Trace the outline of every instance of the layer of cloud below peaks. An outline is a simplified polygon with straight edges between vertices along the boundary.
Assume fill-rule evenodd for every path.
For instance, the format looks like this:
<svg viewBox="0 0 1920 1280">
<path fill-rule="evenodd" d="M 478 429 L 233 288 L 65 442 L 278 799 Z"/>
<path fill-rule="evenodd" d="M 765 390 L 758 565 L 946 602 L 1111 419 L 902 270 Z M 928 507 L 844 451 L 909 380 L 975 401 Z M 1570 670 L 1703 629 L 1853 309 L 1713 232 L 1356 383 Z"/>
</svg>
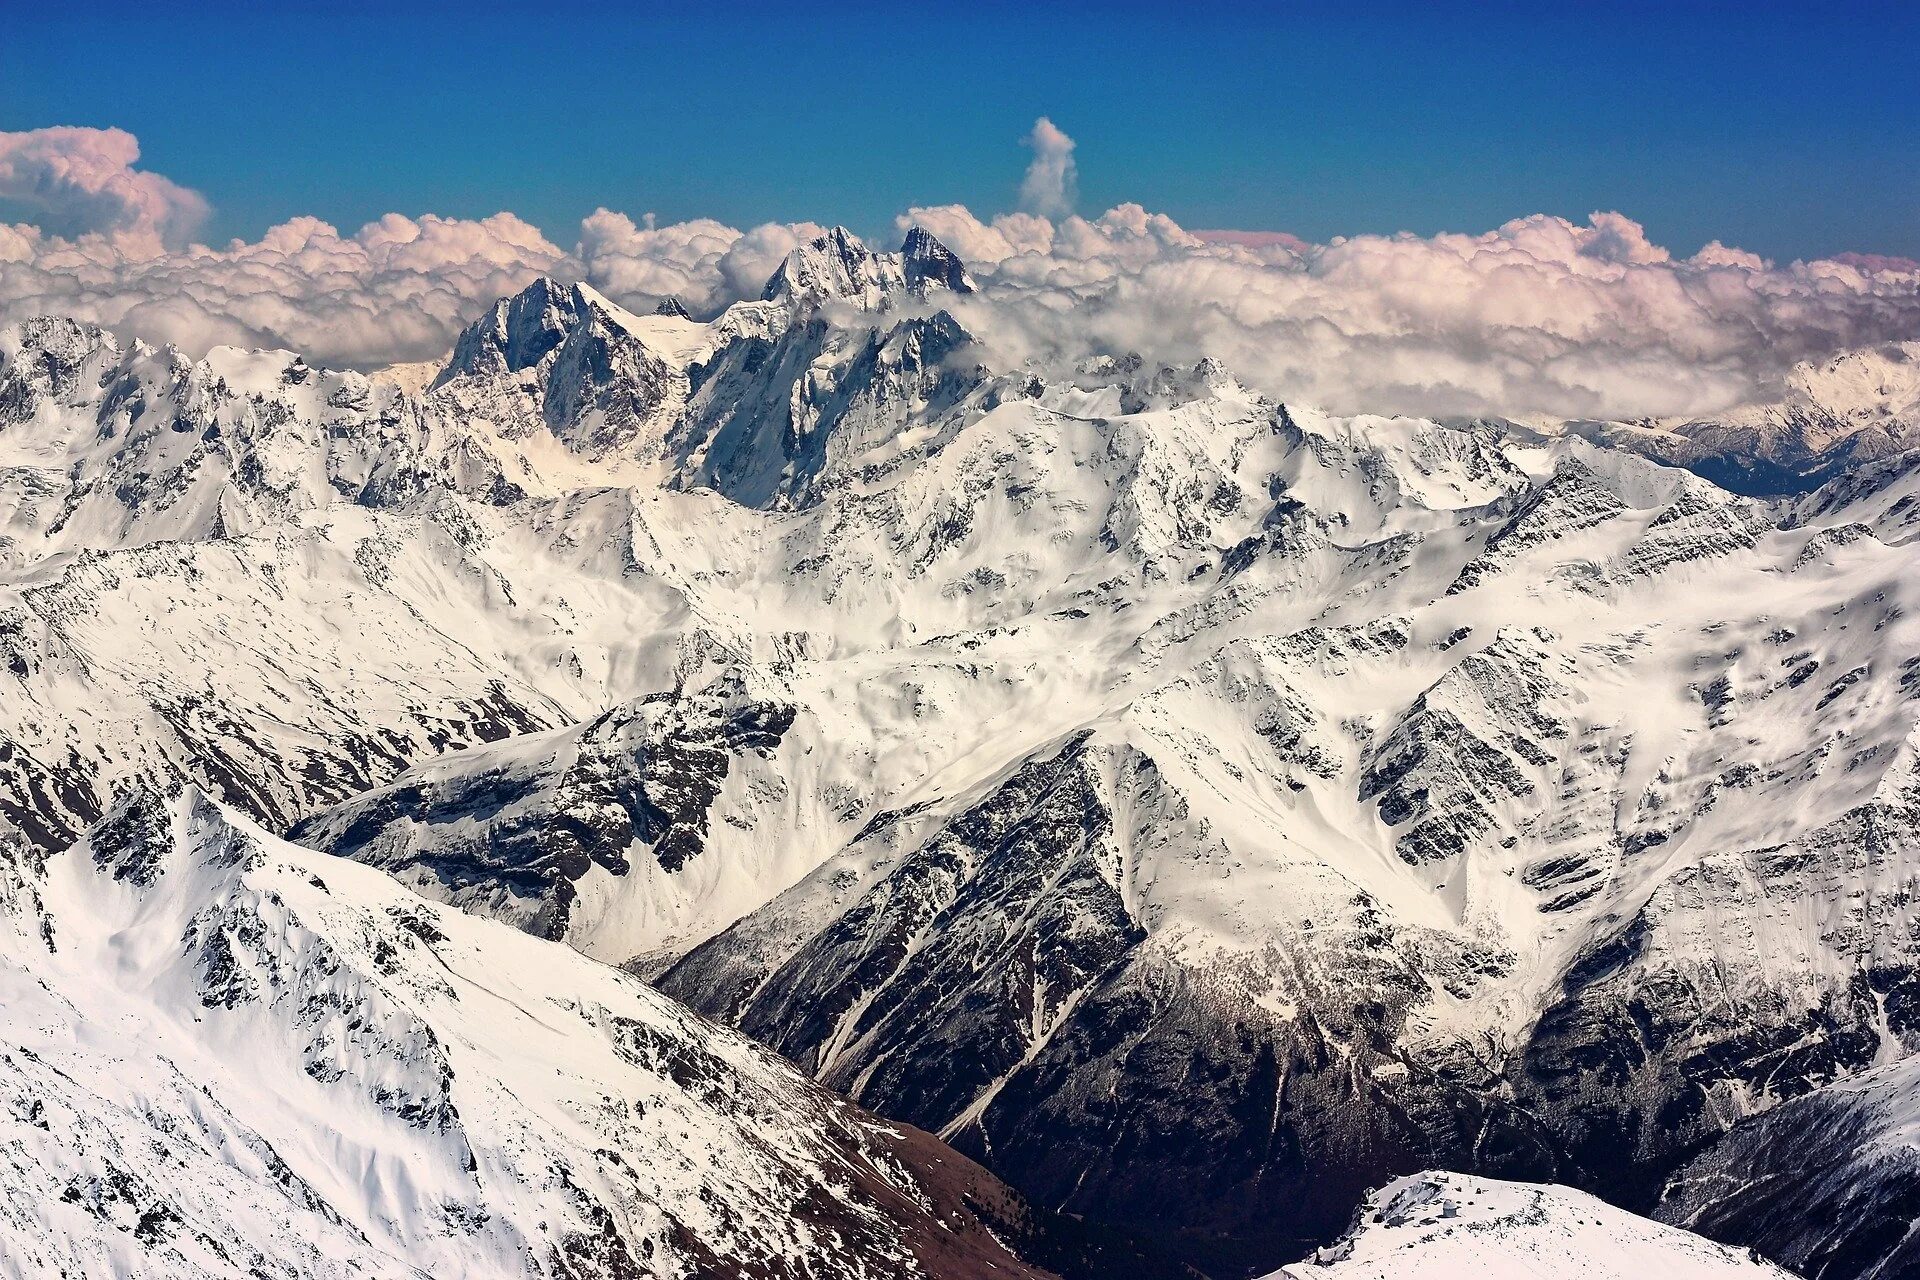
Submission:
<svg viewBox="0 0 1920 1280">
<path fill-rule="evenodd" d="M 1184 363 L 1210 353 L 1263 391 L 1344 411 L 1622 417 L 1709 412 L 1768 393 L 1792 363 L 1854 347 L 1920 336 L 1920 268 L 1905 260 L 1858 255 L 1781 267 L 1716 243 L 1684 259 L 1653 243 L 1630 218 L 1602 212 L 1582 224 L 1540 214 L 1479 235 L 1358 236 L 1316 246 L 1279 233 L 1191 231 L 1133 204 L 1079 218 L 1026 192 L 1027 210 L 982 219 L 961 205 L 911 209 L 898 222 L 926 226 L 971 264 L 984 293 L 953 303 L 1000 360 L 1066 366 L 1093 354 L 1138 351 L 1160 363 Z M 570 249 L 508 212 L 478 220 L 390 215 L 349 235 L 305 217 L 219 249 L 182 243 L 207 207 L 194 192 L 136 168 L 138 142 L 120 131 L 64 129 L 0 135 L 0 199 L 35 222 L 0 226 L 0 321 L 62 312 L 196 352 L 220 343 L 295 348 L 318 362 L 366 367 L 444 355 L 462 325 L 539 274 L 585 279 L 619 301 L 644 308 L 671 294 L 702 315 L 758 293 L 782 256 L 821 230 L 808 222 L 738 230 L 708 219 L 662 226 L 603 209 L 584 220 Z M 1045 143 L 1036 125 L 1033 176 L 1048 153 L 1065 164 L 1043 173 L 1043 196 L 1070 199 L 1071 139 Z"/>
</svg>

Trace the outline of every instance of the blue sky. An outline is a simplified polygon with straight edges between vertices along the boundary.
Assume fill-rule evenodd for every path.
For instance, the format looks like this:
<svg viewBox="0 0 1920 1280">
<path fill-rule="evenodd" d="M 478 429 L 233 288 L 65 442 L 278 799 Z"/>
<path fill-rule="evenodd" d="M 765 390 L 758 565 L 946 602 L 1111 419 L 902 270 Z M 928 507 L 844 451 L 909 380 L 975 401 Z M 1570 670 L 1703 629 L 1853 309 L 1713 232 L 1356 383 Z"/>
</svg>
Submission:
<svg viewBox="0 0 1920 1280">
<path fill-rule="evenodd" d="M 511 208 L 564 242 L 593 207 L 750 223 L 803 218 L 879 231 L 908 204 L 963 202 L 982 212 L 1011 208 L 1026 157 L 1018 142 L 1037 116 L 1047 114 L 1076 138 L 1083 213 L 1132 199 L 1190 226 L 1286 230 L 1314 239 L 1364 231 L 1484 230 L 1519 214 L 1621 209 L 1681 253 L 1715 237 L 1783 260 L 1851 250 L 1920 256 L 1920 6 L 1630 5 L 1599 7 L 1439 6 L 1059 5 L 1037 14 L 1016 6 L 500 6 L 269 6 L 103 3 L 60 14 L 52 5 L 12 7 L 0 43 L 0 130 L 66 123 L 124 127 L 142 139 L 145 166 L 204 192 L 216 208 L 208 237 L 250 236 L 294 214 L 313 213 L 348 229 L 385 211 L 476 216 Z"/>
</svg>

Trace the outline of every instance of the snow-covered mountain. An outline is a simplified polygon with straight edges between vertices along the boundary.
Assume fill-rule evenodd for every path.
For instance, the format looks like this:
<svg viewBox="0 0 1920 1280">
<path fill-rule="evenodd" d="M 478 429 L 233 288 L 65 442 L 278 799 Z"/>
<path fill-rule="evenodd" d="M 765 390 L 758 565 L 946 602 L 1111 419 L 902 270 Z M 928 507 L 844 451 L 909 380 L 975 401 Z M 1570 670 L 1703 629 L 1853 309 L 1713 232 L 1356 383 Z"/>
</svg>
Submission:
<svg viewBox="0 0 1920 1280">
<path fill-rule="evenodd" d="M 1664 1172 L 1739 1116 L 1864 1064 L 1912 1030 L 1875 998 L 1913 981 L 1903 902 L 1912 872 L 1912 647 L 1902 549 L 1858 531 L 1865 507 L 1774 509 L 1580 441 L 1520 446 L 1483 432 L 1285 412 L 1203 378 L 1173 407 L 1073 414 L 1040 398 L 1009 401 L 965 425 L 944 448 L 779 521 L 748 563 L 704 580 L 702 618 L 753 619 L 771 592 L 782 637 L 732 632 L 730 653 L 780 652 L 775 663 L 734 662 L 589 725 L 430 764 L 309 821 L 301 837 L 397 869 L 428 891 L 550 929 L 557 903 L 576 946 L 655 971 L 701 936 L 725 930 L 664 971 L 665 989 L 739 1025 L 869 1105 L 939 1131 L 1047 1200 L 1086 1214 L 1312 1235 L 1336 1223 L 1368 1180 L 1440 1157 L 1620 1189 L 1644 1205 Z M 1276 1220 L 1266 1207 L 1277 1186 L 1302 1199 L 1299 1219 Z M 732 924 L 754 892 L 786 891 Z M 1340 1151 L 1330 1172 L 1300 1148 Z"/>
<path fill-rule="evenodd" d="M 1920 1274 L 1920 1244 L 1914 1240 L 1913 1224 L 1920 1219 L 1920 1061 L 1905 1059 L 1823 1087 L 1742 1123 L 1671 1178 L 1657 1216 L 1718 1238 L 1750 1242 L 1812 1280 L 1868 1276 L 1878 1280 L 1907 1280 Z"/>
<path fill-rule="evenodd" d="M 540 281 L 471 326 L 428 395 L 410 396 L 391 380 L 312 369 L 292 354 L 217 350 L 200 362 L 57 318 L 0 331 L 0 811 L 48 845 L 73 836 L 125 783 L 190 777 L 229 796 L 277 829 L 440 751 L 585 720 L 622 698 L 669 685 L 683 634 L 706 646 L 659 546 L 713 540 L 720 556 L 747 516 L 709 493 L 676 494 L 704 479 L 763 501 L 804 498 L 831 445 L 835 452 L 960 390 L 935 333 L 957 332 L 942 313 L 862 329 L 825 325 L 805 301 L 742 304 L 708 326 L 670 315 L 634 317 L 585 288 Z M 940 248 L 924 236 L 916 255 L 866 255 L 925 292 L 943 287 Z M 715 387 L 755 378 L 754 413 L 744 393 L 717 399 Z"/>
<path fill-rule="evenodd" d="M 659 1277 L 1042 1276 L 1011 1252 L 1033 1215 L 989 1175 L 924 1136 L 862 1114 L 739 1036 L 718 1030 L 628 976 L 507 928 L 420 900 L 376 871 L 277 841 L 225 807 L 191 791 L 171 802 L 136 794 L 60 855 L 7 849 L 0 933 L 0 1093 L 0 1250 L 14 1275 Z"/>
<path fill-rule="evenodd" d="M 765 300 L 794 304 L 843 301 L 865 311 L 886 311 L 908 298 L 923 300 L 936 292 L 974 293 L 977 287 L 960 258 L 921 227 L 908 230 L 898 254 L 875 253 L 844 228 L 836 228 L 790 255 L 769 280 L 762 295 Z"/>
<path fill-rule="evenodd" d="M 1411 1175 L 1388 1184 L 1368 1197 L 1348 1234 L 1303 1262 L 1279 1270 L 1267 1280 L 1540 1280 L 1546 1277 L 1583 1277 L 1592 1280 L 1789 1280 L 1789 1274 L 1746 1250 L 1736 1251 L 1624 1212 L 1589 1195 L 1562 1187 L 1525 1185 L 1441 1172 Z"/>
<path fill-rule="evenodd" d="M 1747 1118 L 1920 1046 L 1915 1019 L 1920 630 L 1909 546 L 1920 511 L 1915 454 L 1859 460 L 1796 500 L 1756 501 L 1654 460 L 1620 431 L 1329 415 L 1259 397 L 1210 361 L 1174 370 L 1122 355 L 1062 376 L 996 366 L 945 304 L 973 287 L 960 261 L 922 232 L 888 255 L 836 231 L 791 255 L 764 292 L 709 321 L 630 313 L 585 287 L 542 281 L 477 320 L 433 379 L 332 374 L 284 354 L 217 352 L 199 363 L 56 321 L 0 335 L 0 813 L 43 853 L 60 849 L 127 789 L 193 782 L 299 842 L 387 870 L 421 894 L 631 968 L 876 1112 L 940 1134 L 1048 1209 L 1144 1228 L 1225 1276 L 1275 1264 L 1333 1236 L 1368 1186 L 1435 1165 L 1575 1184 L 1648 1210 L 1667 1176 Z M 1898 397 L 1894 373 L 1837 373 L 1804 389 L 1862 435 Z"/>
<path fill-rule="evenodd" d="M 1920 341 L 1841 353 L 1830 360 L 1794 366 L 1776 397 L 1702 418 L 1564 424 L 1563 429 L 1673 465 L 1686 467 L 1736 492 L 1759 495 L 1804 494 L 1855 467 L 1904 452 L 1920 441 Z"/>
</svg>

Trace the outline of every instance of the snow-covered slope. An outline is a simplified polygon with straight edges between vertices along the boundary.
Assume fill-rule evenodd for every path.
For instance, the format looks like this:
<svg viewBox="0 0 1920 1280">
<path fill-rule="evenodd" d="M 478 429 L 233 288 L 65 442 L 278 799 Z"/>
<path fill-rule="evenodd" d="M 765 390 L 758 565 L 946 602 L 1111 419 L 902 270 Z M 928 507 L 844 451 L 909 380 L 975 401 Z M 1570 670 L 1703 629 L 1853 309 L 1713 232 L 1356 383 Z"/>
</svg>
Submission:
<svg viewBox="0 0 1920 1280">
<path fill-rule="evenodd" d="M 925 1137 L 866 1117 L 739 1036 L 718 1030 L 633 979 L 553 945 L 418 899 L 373 870 L 279 842 L 220 805 L 191 792 L 170 803 L 139 795 L 116 809 L 71 850 L 44 860 L 15 845 L 0 866 L 0 1095 L 0 1253 L 12 1275 L 714 1277 L 1038 1276 L 1000 1241 L 1019 1237 L 1027 1213 L 993 1178 Z"/>
<path fill-rule="evenodd" d="M 1284 1268 L 1267 1280 L 1552 1280 L 1575 1277 L 1594 1280 L 1790 1280 L 1789 1273 L 1743 1250 L 1734 1250 L 1620 1210 L 1582 1192 L 1562 1187 L 1525 1185 L 1457 1174 L 1428 1172 L 1402 1178 L 1370 1194 L 1348 1234 L 1307 1261 Z"/>
<path fill-rule="evenodd" d="M 301 837 L 400 870 L 425 891 L 555 933 L 610 961 L 638 956 L 676 995 L 747 1030 L 868 1105 L 944 1133 L 1045 1200 L 1088 1214 L 1299 1240 L 1335 1225 L 1368 1181 L 1445 1157 L 1637 1195 L 1736 1118 L 1902 1048 L 1915 1029 L 1875 999 L 1912 983 L 1914 628 L 1904 548 L 1861 531 L 1856 504 L 1784 514 L 1686 475 L 1570 440 L 1541 445 L 1423 423 L 1284 412 L 1205 372 L 1159 390 L 1050 388 L 959 422 L 938 449 L 832 487 L 803 512 L 747 519 L 737 548 L 704 545 L 686 596 L 721 647 L 658 692 L 584 726 L 439 761 L 311 819 Z"/>
<path fill-rule="evenodd" d="M 429 395 L 409 396 L 391 381 L 313 369 L 291 354 L 218 350 L 199 362 L 65 320 L 37 321 L 0 331 L 0 813 L 48 847 L 71 837 L 125 784 L 189 778 L 216 789 L 275 827 L 389 778 L 408 762 L 507 735 L 582 722 L 617 702 L 669 687 L 683 655 L 712 647 L 689 593 L 710 566 L 735 567 L 765 527 L 727 501 L 673 491 L 705 477 L 755 501 L 805 499 L 826 462 L 866 437 L 889 441 L 918 413 L 949 406 L 973 384 L 941 363 L 961 336 L 946 317 L 827 326 L 805 300 L 742 304 L 707 325 L 673 315 L 633 316 L 586 288 L 540 280 L 469 327 Z M 903 255 L 864 255 L 922 293 L 967 282 L 940 263 L 952 256 L 922 233 Z M 799 353 L 761 366 L 765 349 Z"/>
<path fill-rule="evenodd" d="M 928 232 L 917 226 L 909 230 L 898 253 L 875 253 L 843 227 L 836 227 L 789 256 L 769 280 L 762 294 L 765 301 L 793 304 L 842 301 L 867 312 L 890 309 L 908 298 L 923 300 L 936 292 L 974 293 L 976 286 L 962 261 Z"/>
<path fill-rule="evenodd" d="M 790 782 L 807 747 L 788 743 L 797 713 L 776 687 L 755 694 L 732 668 L 711 683 L 618 706 L 579 726 L 515 739 L 432 762 L 295 826 L 291 838 L 386 868 L 422 891 L 545 937 L 561 938 L 614 963 L 657 954 L 668 958 L 763 903 L 771 885 L 787 885 L 813 867 L 796 849 L 820 819 L 809 796 L 794 796 Z M 716 840 L 725 854 L 706 853 Z M 768 838 L 747 838 L 759 826 Z"/>
<path fill-rule="evenodd" d="M 1920 440 L 1920 341 L 1845 352 L 1826 361 L 1794 366 L 1776 398 L 1736 407 L 1707 418 L 1566 424 L 1564 429 L 1694 471 L 1737 492 L 1764 495 L 1804 493 L 1859 466 L 1909 450 Z"/>
<path fill-rule="evenodd" d="M 1915 1028 L 1877 998 L 1914 982 L 1914 646 L 1905 551 L 1832 524 L 1775 530 L 1771 513 L 1685 475 L 1567 443 L 1541 454 L 1430 426 L 1225 412 L 1218 403 L 1102 420 L 1089 434 L 1128 459 L 1107 480 L 1092 456 L 1029 479 L 1038 445 L 994 464 L 1054 513 L 1044 551 L 999 509 L 958 545 L 955 568 L 980 563 L 996 604 L 1034 603 L 897 654 L 892 684 L 925 689 L 873 757 L 955 741 L 951 764 L 874 803 L 818 871 L 666 971 L 665 988 L 739 1025 L 873 1106 L 940 1131 L 1049 1201 L 1091 1214 L 1215 1224 L 1227 1236 L 1338 1221 L 1366 1181 L 1443 1157 L 1635 1195 L 1734 1119 L 1910 1044 Z M 1072 450 L 1078 426 L 1060 422 L 1029 438 Z M 1191 487 L 1164 484 L 1155 456 L 1173 455 Z M 1299 1215 L 1280 1223 L 1263 1207 L 1278 1193 Z M 1075 509 L 1052 497 L 1065 474 L 1079 487 Z M 964 432 L 928 469 L 967 449 Z"/>
<path fill-rule="evenodd" d="M 1920 1062 L 1907 1059 L 1822 1088 L 1740 1124 L 1671 1179 L 1659 1209 L 1660 1218 L 1712 1236 L 1754 1244 L 1813 1280 L 1868 1276 L 1876 1280 L 1907 1280 L 1920 1275 L 1920 1245 L 1913 1226 L 1920 1218 Z"/>
</svg>

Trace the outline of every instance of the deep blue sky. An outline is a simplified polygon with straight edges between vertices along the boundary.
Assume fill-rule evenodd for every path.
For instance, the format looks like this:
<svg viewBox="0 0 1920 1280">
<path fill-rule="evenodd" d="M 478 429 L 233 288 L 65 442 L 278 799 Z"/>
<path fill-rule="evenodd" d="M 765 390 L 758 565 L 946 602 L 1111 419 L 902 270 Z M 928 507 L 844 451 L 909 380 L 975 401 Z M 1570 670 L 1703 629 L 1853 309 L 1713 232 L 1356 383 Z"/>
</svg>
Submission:
<svg viewBox="0 0 1920 1280">
<path fill-rule="evenodd" d="M 1362 231 L 1484 230 L 1518 214 L 1616 208 L 1646 223 L 1655 239 L 1685 253 L 1714 237 L 1782 259 L 1854 249 L 1920 257 L 1920 5 L 1782 5 L 1448 6 L 1056 5 L 1043 14 L 989 4 L 612 7 L 558 4 L 414 6 L 396 16 L 380 5 L 57 4 L 0 3 L 0 128 L 118 124 L 142 138 L 146 166 L 203 191 L 217 208 L 209 237 L 249 236 L 293 214 L 314 213 L 349 230 L 387 210 L 475 216 L 510 207 L 570 246 L 578 219 L 597 205 L 674 220 L 707 214 L 736 224 L 805 218 L 879 230 L 908 204 L 961 201 L 984 213 L 1011 208 L 1026 155 L 1017 140 L 1044 113 L 1078 139 L 1083 213 L 1132 199 L 1190 226 L 1288 230 L 1315 239 Z"/>
</svg>

